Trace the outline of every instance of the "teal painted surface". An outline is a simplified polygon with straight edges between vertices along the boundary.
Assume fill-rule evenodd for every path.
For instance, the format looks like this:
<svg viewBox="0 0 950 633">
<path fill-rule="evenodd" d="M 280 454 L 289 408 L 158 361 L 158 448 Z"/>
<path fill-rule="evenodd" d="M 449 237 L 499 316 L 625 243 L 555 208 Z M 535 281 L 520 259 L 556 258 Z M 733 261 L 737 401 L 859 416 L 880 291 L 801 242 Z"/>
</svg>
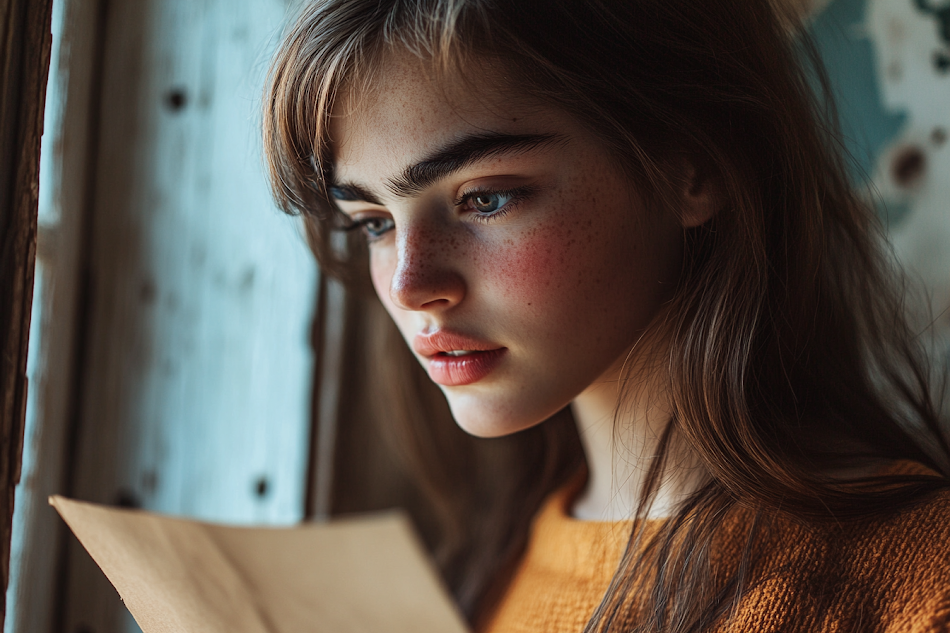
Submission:
<svg viewBox="0 0 950 633">
<path fill-rule="evenodd" d="M 834 0 L 812 23 L 810 31 L 825 63 L 832 84 L 847 148 L 856 162 L 854 175 L 857 183 L 867 180 L 873 172 L 880 151 L 897 136 L 906 121 L 906 114 L 886 111 L 882 105 L 874 63 L 874 49 L 865 29 L 866 0 Z"/>
<path fill-rule="evenodd" d="M 854 181 L 858 191 L 881 210 L 893 252 L 905 272 L 906 302 L 911 323 L 937 359 L 950 360 L 950 141 L 950 4 L 945 0 L 833 0 L 810 26 L 811 35 L 824 60 L 838 107 L 845 145 L 854 159 Z"/>
</svg>

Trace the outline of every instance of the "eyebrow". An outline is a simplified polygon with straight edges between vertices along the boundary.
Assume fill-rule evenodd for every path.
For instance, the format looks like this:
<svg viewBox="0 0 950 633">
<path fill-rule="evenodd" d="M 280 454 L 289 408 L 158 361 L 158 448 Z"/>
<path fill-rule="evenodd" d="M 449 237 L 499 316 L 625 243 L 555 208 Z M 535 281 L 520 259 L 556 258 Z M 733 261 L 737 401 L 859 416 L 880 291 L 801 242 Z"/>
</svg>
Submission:
<svg viewBox="0 0 950 633">
<path fill-rule="evenodd" d="M 434 183 L 479 161 L 502 155 L 523 154 L 548 145 L 566 142 L 567 138 L 558 134 L 516 134 L 487 133 L 469 135 L 440 148 L 424 159 L 406 168 L 400 175 L 389 180 L 386 188 L 398 197 L 410 197 L 416 195 Z M 382 204 L 378 197 L 359 184 L 347 182 L 342 182 L 328 187 L 331 196 L 338 200 L 359 200 L 375 204 Z"/>
</svg>

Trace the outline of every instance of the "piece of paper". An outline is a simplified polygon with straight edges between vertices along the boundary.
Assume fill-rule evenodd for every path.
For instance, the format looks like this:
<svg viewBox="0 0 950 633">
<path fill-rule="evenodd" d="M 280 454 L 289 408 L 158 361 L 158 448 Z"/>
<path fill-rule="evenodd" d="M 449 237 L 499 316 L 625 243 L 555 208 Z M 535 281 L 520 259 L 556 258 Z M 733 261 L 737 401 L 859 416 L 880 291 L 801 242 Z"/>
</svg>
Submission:
<svg viewBox="0 0 950 633">
<path fill-rule="evenodd" d="M 117 590 L 144 633 L 464 633 L 467 627 L 436 575 L 405 516 L 395 513 L 288 528 L 252 528 L 218 525 L 161 516 L 141 511 L 109 508 L 53 496 L 49 503 L 57 510 Z"/>
</svg>

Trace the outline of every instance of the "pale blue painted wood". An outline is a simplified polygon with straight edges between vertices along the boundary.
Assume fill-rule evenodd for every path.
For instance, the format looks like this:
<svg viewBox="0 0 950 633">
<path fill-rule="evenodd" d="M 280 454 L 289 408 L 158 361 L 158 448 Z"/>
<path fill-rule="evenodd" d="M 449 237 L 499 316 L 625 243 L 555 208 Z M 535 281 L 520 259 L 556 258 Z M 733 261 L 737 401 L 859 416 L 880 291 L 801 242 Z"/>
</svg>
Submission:
<svg viewBox="0 0 950 633">
<path fill-rule="evenodd" d="M 312 360 L 307 342 L 315 277 L 314 265 L 295 222 L 275 211 L 262 174 L 258 137 L 259 97 L 273 37 L 286 15 L 283 2 L 248 2 L 238 11 L 232 2 L 149 2 L 139 56 L 126 40 L 107 65 L 94 241 L 95 297 L 82 433 L 83 449 L 100 446 L 94 428 L 114 422 L 119 456 L 115 479 L 146 507 L 209 519 L 245 522 L 289 522 L 301 519 Z M 117 491 L 104 478 L 82 492 L 110 501 Z M 254 493 L 260 476 L 271 481 L 267 495 Z M 172 106 L 175 92 L 181 95 L 181 108 Z"/>
<path fill-rule="evenodd" d="M 84 165 L 90 60 L 72 56 L 88 44 L 88 11 L 80 18 L 75 1 L 68 12 L 66 3 L 58 0 L 52 4 L 52 42 L 41 151 L 38 209 L 38 242 L 27 372 L 29 383 L 20 481 L 16 489 L 11 561 L 4 626 L 5 633 L 49 633 L 53 624 L 55 590 L 58 583 L 61 523 L 45 502 L 48 495 L 61 491 L 68 417 L 68 394 L 72 378 L 68 372 L 75 333 L 74 314 L 76 283 L 76 256 L 80 236 L 78 214 L 83 197 L 84 175 L 81 168 L 69 170 Z"/>
<path fill-rule="evenodd" d="M 857 162 L 856 183 L 881 212 L 893 251 L 906 275 L 908 315 L 923 344 L 929 348 L 938 366 L 950 368 L 950 176 L 950 15 L 945 0 L 834 0 L 814 22 L 812 29 L 834 84 L 847 145 Z"/>
<path fill-rule="evenodd" d="M 36 511 L 38 504 L 45 504 L 45 500 L 34 494 L 31 485 L 38 463 L 36 452 L 38 443 L 39 429 L 37 423 L 37 390 L 31 389 L 28 393 L 21 470 L 21 479 L 15 490 L 15 509 L 12 530 L 9 576 L 4 624 L 4 633 L 13 633 L 18 630 L 25 630 L 26 624 L 25 620 L 30 614 L 21 613 L 18 608 L 21 588 L 20 578 L 27 558 L 29 520 Z M 37 259 L 34 280 L 34 301 L 31 314 L 31 326 L 27 367 L 27 375 L 30 385 L 38 383 L 46 368 L 43 364 L 45 347 L 43 320 L 45 315 L 43 298 L 47 290 L 47 274 L 42 260 Z"/>
<path fill-rule="evenodd" d="M 78 497 L 107 503 L 130 502 L 151 510 L 233 523 L 295 523 L 303 518 L 309 440 L 312 367 L 309 334 L 317 272 L 296 222 L 275 210 L 264 180 L 259 143 L 260 96 L 270 56 L 289 14 L 286 2 L 275 0 L 236 3 L 232 0 L 116 0 L 110 3 L 103 91 L 103 115 L 95 199 L 92 266 L 94 287 L 76 480 Z M 84 623 L 95 633 L 110 633 L 126 626 L 115 596 L 81 551 L 71 549 L 67 631 Z"/>
</svg>

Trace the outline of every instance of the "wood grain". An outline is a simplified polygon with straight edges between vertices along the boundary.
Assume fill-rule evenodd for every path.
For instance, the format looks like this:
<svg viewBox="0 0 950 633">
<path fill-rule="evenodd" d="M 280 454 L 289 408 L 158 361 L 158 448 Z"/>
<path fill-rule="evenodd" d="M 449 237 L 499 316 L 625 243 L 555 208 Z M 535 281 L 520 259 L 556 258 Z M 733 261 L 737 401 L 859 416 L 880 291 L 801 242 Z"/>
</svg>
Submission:
<svg viewBox="0 0 950 633">
<path fill-rule="evenodd" d="M 307 452 L 309 444 L 312 357 L 308 337 L 316 281 L 315 266 L 294 220 L 275 210 L 262 172 L 259 136 L 260 96 L 269 59 L 290 10 L 282 0 L 233 3 L 228 0 L 111 0 L 105 9 L 97 145 L 89 211 L 87 325 L 83 333 L 74 463 L 68 491 L 78 498 L 212 520 L 242 523 L 288 523 L 302 519 Z M 75 541 L 69 541 L 62 631 L 85 627 L 97 633 L 126 630 L 125 611 L 116 594 Z"/>
<path fill-rule="evenodd" d="M 4 96 L 0 108 L 0 494 L 0 574 L 3 580 L 3 593 L 0 597 L 0 622 L 6 612 L 5 596 L 8 579 L 14 492 L 20 474 L 27 388 L 26 370 L 36 246 L 39 159 L 50 45 L 51 0 L 0 0 L 0 49 L 3 53 L 0 93 Z"/>
</svg>

